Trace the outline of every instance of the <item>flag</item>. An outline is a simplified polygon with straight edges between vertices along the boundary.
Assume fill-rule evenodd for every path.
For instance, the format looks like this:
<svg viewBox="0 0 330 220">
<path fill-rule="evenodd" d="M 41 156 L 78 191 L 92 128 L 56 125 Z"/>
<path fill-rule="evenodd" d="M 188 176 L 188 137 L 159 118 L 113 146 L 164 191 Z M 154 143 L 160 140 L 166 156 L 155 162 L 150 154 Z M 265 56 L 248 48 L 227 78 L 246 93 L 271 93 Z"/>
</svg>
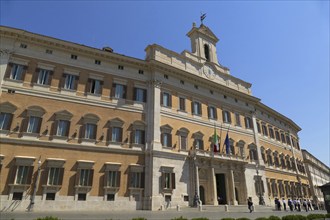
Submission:
<svg viewBox="0 0 330 220">
<path fill-rule="evenodd" d="M 230 143 L 229 139 L 228 132 L 227 133 L 224 144 L 226 148 L 224 149 L 226 149 L 226 153 L 229 154 L 230 154 Z"/>
<path fill-rule="evenodd" d="M 202 23 L 203 21 L 206 17 L 206 13 L 205 13 L 203 14 L 202 14 L 200 18 L 201 20 Z"/>
<path fill-rule="evenodd" d="M 219 144 L 217 135 L 216 130 L 216 128 L 214 128 L 214 137 L 213 137 L 214 139 L 213 143 L 214 141 L 214 152 L 219 152 L 220 151 L 219 148 Z"/>
</svg>

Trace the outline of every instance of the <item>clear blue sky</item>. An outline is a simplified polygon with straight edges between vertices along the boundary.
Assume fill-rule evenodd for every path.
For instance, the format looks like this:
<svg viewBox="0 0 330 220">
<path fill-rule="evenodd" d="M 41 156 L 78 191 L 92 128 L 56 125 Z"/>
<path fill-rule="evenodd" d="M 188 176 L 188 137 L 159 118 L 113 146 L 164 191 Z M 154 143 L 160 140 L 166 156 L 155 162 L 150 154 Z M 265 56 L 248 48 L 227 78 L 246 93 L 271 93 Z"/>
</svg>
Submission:
<svg viewBox="0 0 330 220">
<path fill-rule="evenodd" d="M 145 55 L 144 50 L 148 44 L 156 43 L 179 53 L 186 49 L 190 50 L 190 43 L 186 35 L 195 21 L 199 26 L 199 18 L 202 12 L 208 13 L 204 22 L 220 39 L 217 46 L 219 60 L 221 64 L 230 68 L 232 75 L 251 83 L 253 95 L 261 99 L 263 103 L 295 121 L 303 129 L 299 134 L 301 147 L 306 149 L 329 166 L 330 153 L 329 148 L 329 17 L 329 1 L 272 1 L 268 2 L 254 1 L 161 1 L 157 2 L 129 1 L 120 2 L 112 1 L 54 1 L 50 2 L 34 1 L 1 1 L 1 24 L 98 48 L 109 46 L 113 48 L 115 52 L 129 56 L 144 59 Z"/>
</svg>

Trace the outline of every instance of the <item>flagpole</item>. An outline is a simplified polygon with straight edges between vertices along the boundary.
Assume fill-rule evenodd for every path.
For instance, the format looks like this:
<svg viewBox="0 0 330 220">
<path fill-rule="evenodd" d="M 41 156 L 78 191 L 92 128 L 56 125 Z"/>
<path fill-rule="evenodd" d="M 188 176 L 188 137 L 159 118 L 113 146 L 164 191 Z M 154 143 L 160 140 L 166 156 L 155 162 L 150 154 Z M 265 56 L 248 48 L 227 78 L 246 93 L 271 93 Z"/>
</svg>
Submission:
<svg viewBox="0 0 330 220">
<path fill-rule="evenodd" d="M 223 146 L 221 144 L 222 130 L 222 124 L 220 124 L 220 134 L 219 147 L 219 154 L 221 151 L 220 147 Z"/>
</svg>

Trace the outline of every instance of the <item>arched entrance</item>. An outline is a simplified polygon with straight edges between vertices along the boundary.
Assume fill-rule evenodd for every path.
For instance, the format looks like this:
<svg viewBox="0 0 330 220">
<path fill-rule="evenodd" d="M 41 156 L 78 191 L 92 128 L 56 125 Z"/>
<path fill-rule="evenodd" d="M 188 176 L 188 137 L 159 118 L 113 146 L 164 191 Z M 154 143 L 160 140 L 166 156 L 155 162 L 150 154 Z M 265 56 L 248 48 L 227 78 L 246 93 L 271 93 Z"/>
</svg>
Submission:
<svg viewBox="0 0 330 220">
<path fill-rule="evenodd" d="M 205 204 L 205 194 L 204 187 L 202 186 L 199 187 L 200 195 L 200 199 L 203 205 Z"/>
</svg>

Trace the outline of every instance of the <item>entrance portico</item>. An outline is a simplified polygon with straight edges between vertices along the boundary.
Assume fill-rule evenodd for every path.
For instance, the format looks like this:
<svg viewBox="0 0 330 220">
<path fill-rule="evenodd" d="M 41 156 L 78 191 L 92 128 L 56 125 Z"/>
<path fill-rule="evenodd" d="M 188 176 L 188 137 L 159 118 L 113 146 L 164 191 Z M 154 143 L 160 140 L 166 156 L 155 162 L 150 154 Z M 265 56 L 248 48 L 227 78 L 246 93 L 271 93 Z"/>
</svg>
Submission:
<svg viewBox="0 0 330 220">
<path fill-rule="evenodd" d="M 200 197 L 202 204 L 211 205 L 226 204 L 231 205 L 246 204 L 247 194 L 245 175 L 245 165 L 248 163 L 241 158 L 236 156 L 219 155 L 209 156 L 205 154 L 203 155 L 199 155 L 203 152 L 196 152 L 193 162 L 195 173 L 195 180 L 194 182 L 196 191 Z"/>
</svg>

